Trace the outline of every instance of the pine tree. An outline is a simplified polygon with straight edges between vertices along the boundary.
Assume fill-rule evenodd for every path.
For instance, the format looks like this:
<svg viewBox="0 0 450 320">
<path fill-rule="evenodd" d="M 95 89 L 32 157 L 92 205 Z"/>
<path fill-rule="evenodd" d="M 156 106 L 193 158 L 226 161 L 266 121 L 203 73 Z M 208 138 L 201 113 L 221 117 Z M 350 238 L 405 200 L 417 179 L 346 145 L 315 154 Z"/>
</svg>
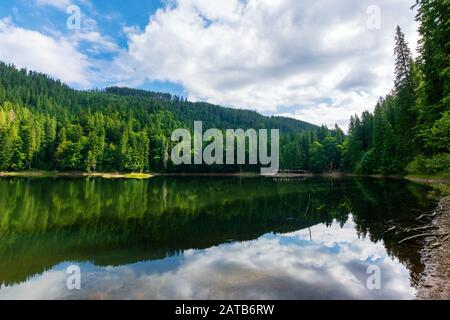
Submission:
<svg viewBox="0 0 450 320">
<path fill-rule="evenodd" d="M 395 40 L 395 47 L 394 51 L 395 59 L 395 86 L 397 91 L 406 86 L 410 92 L 414 92 L 413 91 L 412 69 L 413 65 L 412 54 L 405 39 L 405 35 L 399 26 L 397 26 Z"/>
<path fill-rule="evenodd" d="M 413 130 L 416 126 L 417 120 L 417 115 L 415 107 L 415 98 L 413 78 L 413 59 L 404 34 L 398 25 L 396 31 L 394 55 L 395 53 L 395 83 L 396 105 L 396 120 L 393 129 L 397 139 L 396 144 L 398 147 L 397 160 L 405 166 L 413 157 L 418 152 L 413 140 L 414 134 Z"/>
</svg>

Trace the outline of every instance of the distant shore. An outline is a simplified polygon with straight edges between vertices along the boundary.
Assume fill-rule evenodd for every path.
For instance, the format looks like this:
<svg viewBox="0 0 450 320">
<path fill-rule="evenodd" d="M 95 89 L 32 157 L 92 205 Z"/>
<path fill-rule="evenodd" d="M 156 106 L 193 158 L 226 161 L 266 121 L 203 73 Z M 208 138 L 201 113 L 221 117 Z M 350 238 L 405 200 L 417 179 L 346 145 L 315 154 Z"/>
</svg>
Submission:
<svg viewBox="0 0 450 320">
<path fill-rule="evenodd" d="M 404 177 L 404 178 L 411 181 L 420 183 L 431 184 L 443 184 L 450 185 L 450 177 L 446 176 L 419 176 L 412 175 Z"/>
<path fill-rule="evenodd" d="M 111 179 L 149 179 L 157 176 L 190 177 L 246 177 L 250 178 L 255 177 L 262 177 L 258 172 L 231 172 L 181 173 L 134 173 L 112 172 L 90 172 L 73 171 L 69 172 L 59 171 L 52 171 L 32 170 L 30 171 L 6 172 L 0 172 L 0 177 L 42 178 L 72 178 L 89 177 Z M 335 172 L 317 174 L 309 173 L 287 173 L 281 172 L 273 176 L 268 176 L 266 177 L 285 178 L 310 177 L 332 177 L 337 178 L 351 175 L 348 174 Z"/>
<path fill-rule="evenodd" d="M 153 174 L 145 173 L 120 173 L 94 172 L 90 173 L 86 172 L 71 172 L 49 171 L 22 171 L 20 172 L 0 172 L 0 177 L 12 177 L 35 178 L 53 178 L 64 177 L 68 178 L 87 177 L 94 177 L 108 179 L 148 179 L 154 176 Z"/>
<path fill-rule="evenodd" d="M 256 172 L 230 172 L 182 173 L 148 173 L 104 172 L 93 172 L 71 171 L 70 172 L 58 171 L 30 170 L 32 171 L 0 172 L 0 177 L 51 178 L 65 177 L 67 178 L 92 177 L 110 179 L 149 179 L 158 176 L 180 176 L 193 177 L 197 176 L 212 177 L 260 177 L 261 175 Z M 368 177 L 375 178 L 398 179 L 404 179 L 418 183 L 433 184 L 443 184 L 450 185 L 450 176 L 446 175 L 442 176 L 434 176 L 412 175 L 405 176 L 397 175 L 363 175 L 350 173 L 338 172 L 312 173 L 308 172 L 304 173 L 294 173 L 281 171 L 273 176 L 266 176 L 269 177 L 279 178 L 324 177 L 336 178 L 347 177 Z"/>
</svg>

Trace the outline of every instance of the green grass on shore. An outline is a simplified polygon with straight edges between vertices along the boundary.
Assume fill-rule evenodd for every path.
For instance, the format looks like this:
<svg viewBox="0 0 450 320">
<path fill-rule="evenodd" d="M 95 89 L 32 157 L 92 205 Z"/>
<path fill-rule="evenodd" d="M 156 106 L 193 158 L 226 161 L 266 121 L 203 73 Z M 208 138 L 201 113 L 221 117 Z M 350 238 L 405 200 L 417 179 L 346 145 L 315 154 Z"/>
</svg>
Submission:
<svg viewBox="0 0 450 320">
<path fill-rule="evenodd" d="M 69 177 L 96 177 L 108 179 L 148 179 L 154 176 L 152 174 L 144 173 L 116 173 L 94 172 L 89 173 L 87 172 L 69 172 L 49 171 L 31 170 L 33 171 L 9 172 L 0 172 L 0 177 L 19 177 L 42 178 L 46 178 Z"/>
</svg>

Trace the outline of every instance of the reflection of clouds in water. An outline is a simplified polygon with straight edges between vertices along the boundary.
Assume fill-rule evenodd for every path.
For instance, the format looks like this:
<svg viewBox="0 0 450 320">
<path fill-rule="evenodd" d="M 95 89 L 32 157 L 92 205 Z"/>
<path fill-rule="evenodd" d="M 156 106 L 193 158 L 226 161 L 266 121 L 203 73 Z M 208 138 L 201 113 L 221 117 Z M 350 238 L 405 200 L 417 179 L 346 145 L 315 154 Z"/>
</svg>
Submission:
<svg viewBox="0 0 450 320">
<path fill-rule="evenodd" d="M 311 228 L 313 241 L 309 241 L 309 230 L 304 230 L 282 235 L 267 235 L 253 241 L 221 245 L 200 251 L 192 250 L 185 251 L 183 263 L 178 269 L 156 272 L 147 272 L 139 270 L 135 265 L 95 270 L 83 273 L 83 290 L 70 292 L 70 298 L 190 299 L 331 299 L 414 298 L 414 290 L 410 285 L 408 272 L 405 267 L 388 257 L 382 243 L 375 244 L 366 239 L 358 239 L 352 222 L 348 222 L 343 228 L 336 224 L 329 228 L 319 225 Z M 0 290 L 0 297 L 18 297 L 23 290 L 34 291 L 30 298 L 64 298 L 58 290 L 47 290 L 52 284 L 61 285 L 56 281 L 51 279 L 51 272 L 18 286 Z M 369 291 L 366 287 L 367 267 L 372 264 L 380 265 L 382 278 L 382 290 Z"/>
<path fill-rule="evenodd" d="M 23 300 L 50 299 L 63 299 L 70 293 L 66 288 L 66 274 L 62 271 L 49 271 L 43 273 L 41 276 L 33 278 L 19 285 L 13 286 L 0 286 L 0 300 L 7 299 L 14 300 L 18 299 Z"/>
</svg>

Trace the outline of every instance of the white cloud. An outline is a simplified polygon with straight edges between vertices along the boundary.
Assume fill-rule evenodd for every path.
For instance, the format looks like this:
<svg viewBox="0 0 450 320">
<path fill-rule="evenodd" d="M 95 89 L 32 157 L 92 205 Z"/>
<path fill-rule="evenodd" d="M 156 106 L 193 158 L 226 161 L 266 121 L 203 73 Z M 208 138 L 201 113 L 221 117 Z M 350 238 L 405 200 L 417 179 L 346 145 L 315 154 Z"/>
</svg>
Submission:
<svg viewBox="0 0 450 320">
<path fill-rule="evenodd" d="M 71 5 L 71 1 L 69 0 L 36 0 L 37 5 L 44 6 L 51 6 L 57 8 L 61 10 L 65 10 Z"/>
<path fill-rule="evenodd" d="M 216 2 L 196 0 L 175 0 L 167 8 L 158 10 L 151 18 L 143 32 L 130 28 L 128 52 L 117 59 L 114 74 L 118 82 L 138 83 L 148 79 L 174 82 L 183 85 L 192 100 L 200 99 L 219 104 L 255 109 L 264 113 L 285 114 L 284 107 L 296 111 L 288 115 L 302 118 L 317 124 L 346 124 L 351 114 L 372 108 L 379 96 L 386 94 L 392 86 L 393 72 L 393 38 L 396 24 L 401 24 L 414 46 L 416 40 L 414 14 L 410 9 L 413 0 L 392 1 L 388 0 L 341 1 L 255 0 L 242 1 L 236 0 Z M 381 30 L 367 30 L 367 7 L 375 4 L 381 8 Z"/>
<path fill-rule="evenodd" d="M 62 37 L 52 37 L 36 31 L 29 30 L 15 26 L 10 19 L 2 19 L 0 22 L 0 60 L 9 63 L 13 63 L 20 68 L 24 67 L 33 70 L 39 71 L 60 79 L 65 82 L 82 86 L 88 86 L 91 80 L 89 70 L 91 64 L 88 57 L 78 51 L 76 42 L 70 41 L 66 38 Z"/>
<path fill-rule="evenodd" d="M 76 32 L 71 35 L 71 40 L 78 45 L 83 42 L 87 42 L 89 45 L 88 51 L 95 54 L 103 52 L 116 53 L 120 51 L 119 47 L 113 40 L 108 37 L 101 35 L 101 33 L 97 31 L 91 30 L 93 31 L 82 31 Z"/>
</svg>

